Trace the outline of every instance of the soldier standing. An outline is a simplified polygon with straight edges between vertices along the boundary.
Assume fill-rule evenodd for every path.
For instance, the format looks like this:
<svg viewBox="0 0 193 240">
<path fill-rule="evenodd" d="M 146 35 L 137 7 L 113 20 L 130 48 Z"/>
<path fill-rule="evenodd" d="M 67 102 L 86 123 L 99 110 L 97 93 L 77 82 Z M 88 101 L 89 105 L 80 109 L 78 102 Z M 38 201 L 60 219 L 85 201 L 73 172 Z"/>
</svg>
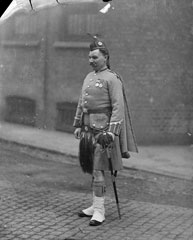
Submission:
<svg viewBox="0 0 193 240">
<path fill-rule="evenodd" d="M 83 171 L 91 174 L 93 179 L 93 202 L 91 206 L 78 212 L 79 217 L 91 217 L 89 224 L 91 226 L 96 226 L 102 224 L 105 219 L 105 209 L 104 205 L 105 195 L 105 172 L 110 170 L 107 154 L 105 146 L 111 145 L 111 159 L 113 170 L 118 171 L 123 168 L 122 162 L 122 158 L 130 158 L 129 151 L 138 152 L 137 147 L 132 126 L 127 102 L 122 79 L 118 74 L 110 70 L 109 59 L 109 52 L 104 42 L 95 37 L 93 41 L 90 45 L 89 58 L 89 63 L 93 69 L 85 78 L 83 84 L 79 100 L 73 125 L 76 128 L 74 132 L 76 138 L 80 139 L 79 150 L 79 160 Z"/>
</svg>

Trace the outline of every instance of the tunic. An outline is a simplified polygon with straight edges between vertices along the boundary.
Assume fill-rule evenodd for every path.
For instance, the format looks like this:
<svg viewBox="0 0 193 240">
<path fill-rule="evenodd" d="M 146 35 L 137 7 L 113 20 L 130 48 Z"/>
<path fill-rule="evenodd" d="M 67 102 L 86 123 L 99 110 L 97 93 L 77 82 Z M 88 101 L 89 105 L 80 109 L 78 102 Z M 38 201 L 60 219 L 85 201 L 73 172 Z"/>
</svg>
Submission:
<svg viewBox="0 0 193 240">
<path fill-rule="evenodd" d="M 113 143 L 113 147 L 111 153 L 112 164 L 114 170 L 121 170 L 123 166 L 122 163 L 122 159 L 123 155 L 129 151 L 133 151 L 137 152 L 137 147 L 135 142 L 133 130 L 131 125 L 130 116 L 128 110 L 128 106 L 126 103 L 126 97 L 124 91 L 123 83 L 120 78 L 117 74 L 108 69 L 106 69 L 99 72 L 90 72 L 84 80 L 81 92 L 79 99 L 74 121 L 73 126 L 76 127 L 82 127 L 85 125 L 89 125 L 90 128 L 94 130 L 100 131 L 104 130 L 109 131 L 115 134 L 115 138 Z M 109 170 L 109 165 L 107 157 L 106 151 L 101 149 L 100 145 L 96 144 L 94 155 L 94 170 Z M 133 147 L 129 148 L 130 144 Z"/>
</svg>

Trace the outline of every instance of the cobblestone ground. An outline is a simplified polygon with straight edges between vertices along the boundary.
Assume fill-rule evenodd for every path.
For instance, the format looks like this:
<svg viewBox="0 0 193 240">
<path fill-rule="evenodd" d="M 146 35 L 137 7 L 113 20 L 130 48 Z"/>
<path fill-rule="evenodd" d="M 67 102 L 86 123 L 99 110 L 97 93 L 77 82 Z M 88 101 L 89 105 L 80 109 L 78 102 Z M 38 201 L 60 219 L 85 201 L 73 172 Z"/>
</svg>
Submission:
<svg viewBox="0 0 193 240">
<path fill-rule="evenodd" d="M 85 240 L 163 240 L 193 240 L 193 209 L 176 205 L 155 203 L 145 202 L 135 198 L 131 199 L 128 197 L 120 197 L 120 205 L 122 217 L 123 218 L 119 219 L 113 194 L 107 194 L 106 199 L 106 221 L 102 226 L 96 227 L 90 227 L 88 224 L 90 219 L 77 217 L 77 212 L 81 209 L 90 205 L 91 201 L 91 194 L 83 189 L 79 190 L 86 182 L 80 183 L 79 179 L 83 178 L 75 174 L 77 166 L 46 160 L 40 159 L 15 151 L 9 151 L 0 147 L 0 240 Z M 120 192 L 126 188 L 125 185 L 119 185 Z M 72 184 L 72 178 L 74 179 Z M 133 179 L 133 185 L 135 184 Z"/>
<path fill-rule="evenodd" d="M 109 197 L 106 200 L 106 221 L 102 226 L 96 227 L 92 227 L 88 226 L 88 219 L 78 217 L 76 213 L 84 206 L 90 205 L 90 195 L 84 193 L 80 193 L 68 191 L 57 191 L 44 188 L 39 188 L 31 186 L 23 188 L 15 183 L 14 189 L 7 180 L 1 176 L 0 181 L 0 240 L 16 240 L 31 239 L 46 240 L 83 239 L 89 239 L 104 240 L 108 239 L 117 240 L 159 240 L 163 239 L 168 240 L 172 239 L 183 240 L 193 240 L 193 210 L 185 208 L 172 206 L 154 204 L 136 201 L 130 201 L 122 199 L 120 202 L 122 217 L 120 221 L 117 213 L 114 200 Z"/>
</svg>

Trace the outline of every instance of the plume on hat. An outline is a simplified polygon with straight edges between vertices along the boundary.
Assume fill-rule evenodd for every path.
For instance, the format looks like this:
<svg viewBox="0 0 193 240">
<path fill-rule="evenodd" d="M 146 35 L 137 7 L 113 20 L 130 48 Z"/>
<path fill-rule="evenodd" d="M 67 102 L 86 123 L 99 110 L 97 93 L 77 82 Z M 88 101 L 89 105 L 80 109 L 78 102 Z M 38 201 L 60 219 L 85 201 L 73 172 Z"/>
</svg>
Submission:
<svg viewBox="0 0 193 240">
<path fill-rule="evenodd" d="M 107 47 L 105 43 L 104 44 L 104 40 L 103 42 L 99 37 L 99 35 L 95 34 L 97 35 L 87 34 L 91 36 L 93 40 L 90 44 L 89 49 L 90 47 L 90 51 L 92 51 L 96 49 L 106 49 L 107 51 Z"/>
</svg>

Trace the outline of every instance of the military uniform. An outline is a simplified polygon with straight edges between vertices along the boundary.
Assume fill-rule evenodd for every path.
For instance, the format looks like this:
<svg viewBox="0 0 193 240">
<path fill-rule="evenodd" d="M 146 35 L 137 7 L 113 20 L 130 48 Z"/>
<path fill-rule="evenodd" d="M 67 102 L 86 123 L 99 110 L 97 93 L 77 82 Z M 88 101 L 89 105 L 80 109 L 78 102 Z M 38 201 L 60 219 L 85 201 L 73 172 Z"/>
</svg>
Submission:
<svg viewBox="0 0 193 240">
<path fill-rule="evenodd" d="M 106 69 L 98 73 L 92 72 L 87 75 L 84 81 L 75 117 L 74 126 L 77 127 L 89 126 L 92 130 L 100 131 L 104 130 L 109 131 L 115 134 L 115 138 L 112 150 L 112 162 L 114 170 L 122 170 L 122 158 L 129 150 L 137 152 L 137 148 L 135 142 L 133 133 L 131 130 L 129 138 L 133 138 L 131 150 L 127 148 L 128 142 L 127 144 L 125 124 L 129 124 L 125 122 L 125 113 L 126 109 L 124 96 L 123 93 L 123 84 L 118 75 L 110 70 Z M 102 170 L 109 170 L 106 154 L 104 151 L 100 151 L 100 147 L 97 145 L 94 156 L 94 165 L 95 169 Z"/>
<path fill-rule="evenodd" d="M 107 130 L 112 132 L 116 135 L 112 152 L 112 162 L 114 170 L 118 170 L 122 169 L 122 161 L 120 149 L 119 144 L 119 140 L 118 136 L 120 131 L 120 128 L 124 118 L 124 101 L 122 93 L 122 84 L 120 80 L 108 69 L 96 73 L 92 72 L 87 75 L 84 81 L 81 94 L 79 101 L 75 118 L 74 126 L 79 127 L 88 126 L 97 133 L 97 131 Z M 98 170 L 109 170 L 108 161 L 107 162 L 106 152 L 100 150 L 100 146 L 97 146 L 95 150 L 94 159 L 94 168 Z"/>
</svg>

